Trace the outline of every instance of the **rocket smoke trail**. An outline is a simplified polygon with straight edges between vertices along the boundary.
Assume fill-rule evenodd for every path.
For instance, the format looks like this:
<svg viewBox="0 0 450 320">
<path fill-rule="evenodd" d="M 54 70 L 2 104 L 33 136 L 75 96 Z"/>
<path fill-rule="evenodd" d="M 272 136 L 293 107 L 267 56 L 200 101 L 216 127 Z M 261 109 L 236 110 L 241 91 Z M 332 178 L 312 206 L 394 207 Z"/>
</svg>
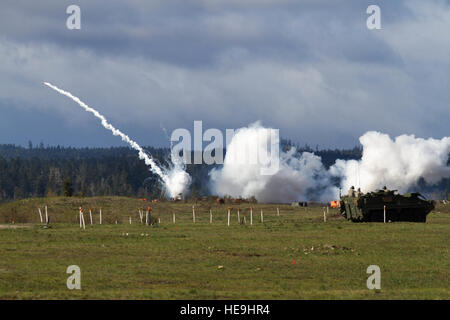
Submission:
<svg viewBox="0 0 450 320">
<path fill-rule="evenodd" d="M 80 100 L 78 97 L 74 96 L 69 92 L 63 90 L 45 81 L 44 84 L 61 94 L 68 97 L 80 105 L 86 111 L 91 113 L 96 117 L 101 120 L 101 125 L 112 132 L 114 136 L 120 136 L 122 140 L 129 144 L 134 149 L 138 152 L 140 159 L 144 161 L 147 166 L 149 166 L 151 171 L 159 176 L 169 194 L 169 196 L 174 197 L 181 193 L 183 193 L 190 183 L 191 179 L 189 175 L 185 172 L 180 163 L 176 163 L 170 171 L 162 170 L 148 154 L 143 150 L 141 146 L 110 124 L 103 115 Z"/>
</svg>

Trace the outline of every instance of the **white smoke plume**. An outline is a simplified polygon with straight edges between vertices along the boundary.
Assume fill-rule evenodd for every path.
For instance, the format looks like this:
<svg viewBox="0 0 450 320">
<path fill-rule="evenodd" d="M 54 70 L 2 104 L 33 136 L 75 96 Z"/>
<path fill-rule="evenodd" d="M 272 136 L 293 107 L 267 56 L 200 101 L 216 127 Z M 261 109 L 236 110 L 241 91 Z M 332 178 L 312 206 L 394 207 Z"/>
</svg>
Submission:
<svg viewBox="0 0 450 320">
<path fill-rule="evenodd" d="M 261 175 L 261 169 L 268 166 L 261 161 L 253 162 L 246 153 L 250 145 L 259 154 L 271 154 L 267 149 L 269 144 L 270 129 L 262 127 L 258 122 L 237 131 L 227 147 L 227 151 L 222 169 L 213 169 L 210 174 L 213 192 L 222 196 L 242 197 L 246 198 L 254 195 L 259 202 L 269 203 L 274 202 L 285 202 L 311 200 L 323 201 L 334 198 L 338 193 L 338 189 L 331 184 L 328 173 L 322 164 L 321 158 L 311 153 L 304 152 L 299 159 L 294 156 L 296 150 L 292 149 L 288 153 L 280 152 L 278 171 L 271 175 Z"/>
<path fill-rule="evenodd" d="M 68 97 L 77 103 L 86 111 L 91 113 L 100 120 L 103 127 L 111 131 L 114 136 L 120 136 L 122 140 L 128 144 L 137 151 L 140 159 L 144 161 L 146 165 L 150 167 L 150 171 L 158 175 L 164 186 L 166 191 L 170 197 L 176 197 L 179 193 L 184 193 L 191 182 L 191 178 L 188 173 L 184 169 L 183 164 L 176 162 L 169 169 L 161 168 L 156 164 L 152 157 L 145 152 L 142 147 L 119 130 L 113 127 L 106 119 L 103 115 L 80 100 L 78 97 L 74 96 L 69 92 L 63 90 L 45 81 L 44 84 L 61 94 Z"/>
<path fill-rule="evenodd" d="M 339 178 L 342 190 L 346 193 L 351 186 L 360 187 L 363 192 L 371 192 L 386 186 L 390 189 L 396 189 L 403 193 L 415 188 L 422 177 L 428 185 L 436 184 L 444 178 L 450 178 L 450 168 L 447 163 L 450 152 L 450 137 L 446 137 L 439 140 L 417 138 L 413 135 L 400 135 L 393 140 L 386 134 L 370 131 L 359 138 L 363 148 L 362 160 L 337 160 L 328 171 L 323 165 L 320 157 L 308 152 L 304 152 L 298 157 L 294 148 L 287 153 L 281 152 L 279 169 L 272 175 L 262 175 L 260 171 L 262 164 L 238 163 L 234 160 L 240 157 L 250 145 L 256 145 L 258 150 L 267 149 L 267 141 L 261 141 L 256 138 L 266 135 L 265 131 L 270 130 L 256 123 L 247 127 L 239 129 L 228 146 L 223 167 L 210 172 L 213 191 L 220 196 L 228 195 L 234 197 L 246 197 L 255 196 L 259 202 L 285 202 L 310 200 L 317 201 L 330 201 L 338 198 L 339 189 L 332 184 L 333 178 Z"/>
<path fill-rule="evenodd" d="M 361 136 L 359 140 L 363 147 L 363 152 L 361 160 L 338 160 L 330 169 L 330 174 L 341 178 L 341 187 L 347 191 L 351 186 L 360 187 L 363 192 L 369 192 L 386 186 L 390 189 L 396 189 L 400 192 L 405 192 L 416 186 L 418 181 L 423 178 L 427 184 L 433 185 L 445 178 L 450 178 L 450 168 L 447 164 L 450 148 L 450 137 L 445 137 L 440 140 L 417 138 L 413 135 L 401 135 L 392 140 L 387 134 L 371 131 Z"/>
</svg>

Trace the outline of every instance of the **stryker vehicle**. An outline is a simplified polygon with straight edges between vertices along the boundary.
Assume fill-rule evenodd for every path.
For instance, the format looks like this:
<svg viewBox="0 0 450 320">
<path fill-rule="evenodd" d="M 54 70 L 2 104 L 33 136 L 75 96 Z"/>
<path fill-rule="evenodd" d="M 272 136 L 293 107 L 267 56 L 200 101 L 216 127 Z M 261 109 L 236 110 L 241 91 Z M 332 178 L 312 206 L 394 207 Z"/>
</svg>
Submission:
<svg viewBox="0 0 450 320">
<path fill-rule="evenodd" d="M 434 209 L 434 201 L 427 200 L 419 193 L 409 193 L 401 195 L 395 190 L 389 190 L 385 187 L 377 191 L 364 194 L 359 191 L 355 192 L 352 186 L 348 195 L 341 196 L 340 205 L 340 211 L 347 219 L 356 222 L 389 222 L 400 221 L 425 222 L 427 214 Z M 386 213 L 384 218 L 384 209 Z"/>
</svg>

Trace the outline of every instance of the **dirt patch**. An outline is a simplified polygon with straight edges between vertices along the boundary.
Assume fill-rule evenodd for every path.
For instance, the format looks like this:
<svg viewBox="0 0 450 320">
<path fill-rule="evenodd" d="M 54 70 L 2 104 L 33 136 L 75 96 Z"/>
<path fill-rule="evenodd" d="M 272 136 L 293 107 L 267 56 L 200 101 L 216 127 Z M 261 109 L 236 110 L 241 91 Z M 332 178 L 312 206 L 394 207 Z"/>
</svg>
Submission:
<svg viewBox="0 0 450 320">
<path fill-rule="evenodd" d="M 31 227 L 31 224 L 0 224 L 0 229 L 12 229 L 23 228 L 27 228 Z"/>
<path fill-rule="evenodd" d="M 208 250 L 211 250 L 215 252 L 224 254 L 229 256 L 248 257 L 261 257 L 261 254 L 255 253 L 236 252 L 230 252 L 226 250 L 221 249 L 217 249 L 209 247 L 208 246 Z"/>
</svg>

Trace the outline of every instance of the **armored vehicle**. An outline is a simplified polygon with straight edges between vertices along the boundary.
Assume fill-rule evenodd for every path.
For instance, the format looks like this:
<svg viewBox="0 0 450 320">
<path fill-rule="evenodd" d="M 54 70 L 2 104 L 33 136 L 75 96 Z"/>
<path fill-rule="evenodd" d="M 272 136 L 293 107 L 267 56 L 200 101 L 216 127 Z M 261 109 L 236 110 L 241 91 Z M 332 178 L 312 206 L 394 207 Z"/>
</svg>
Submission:
<svg viewBox="0 0 450 320">
<path fill-rule="evenodd" d="M 341 196 L 340 205 L 340 211 L 347 219 L 356 222 L 389 222 L 400 221 L 425 222 L 427 214 L 434 209 L 434 201 L 427 200 L 419 193 L 409 193 L 401 195 L 395 190 L 389 190 L 385 187 L 377 191 L 364 194 L 359 191 L 355 192 L 353 186 L 347 195 Z"/>
</svg>

